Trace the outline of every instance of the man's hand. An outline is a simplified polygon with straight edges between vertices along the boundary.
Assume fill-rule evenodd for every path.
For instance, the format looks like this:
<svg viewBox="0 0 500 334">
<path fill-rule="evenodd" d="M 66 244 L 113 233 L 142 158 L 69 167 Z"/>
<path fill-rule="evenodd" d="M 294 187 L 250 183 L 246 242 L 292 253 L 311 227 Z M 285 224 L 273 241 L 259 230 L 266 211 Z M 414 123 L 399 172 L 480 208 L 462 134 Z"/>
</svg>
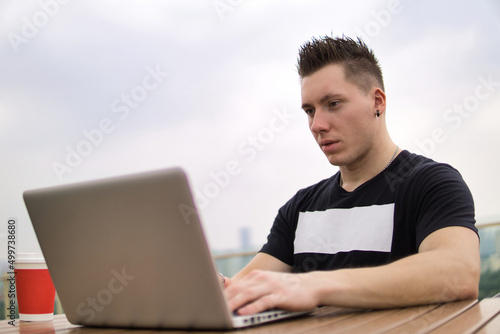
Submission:
<svg viewBox="0 0 500 334">
<path fill-rule="evenodd" d="M 252 314 L 274 308 L 280 308 L 295 311 L 310 309 L 316 307 L 318 302 L 313 284 L 309 284 L 308 275 L 254 270 L 242 279 L 232 282 L 226 289 L 228 299 L 230 308 L 242 315 Z"/>
<path fill-rule="evenodd" d="M 231 284 L 231 279 L 229 277 L 222 275 L 224 274 L 219 273 L 219 280 L 222 286 L 222 287 L 226 288 L 227 287 Z"/>
<path fill-rule="evenodd" d="M 300 274 L 290 274 L 291 267 L 268 255 L 260 253 L 240 273 L 235 276 L 225 290 L 232 310 L 236 310 L 242 315 L 255 313 L 271 308 L 280 308 L 290 310 L 307 310 L 319 305 L 329 305 L 343 307 L 368 308 L 382 308 L 401 307 L 477 298 L 480 267 L 478 237 L 471 229 L 454 226 L 440 229 L 429 235 L 421 244 L 418 253 L 389 264 L 375 267 L 342 269 L 331 271 L 319 271 Z"/>
</svg>

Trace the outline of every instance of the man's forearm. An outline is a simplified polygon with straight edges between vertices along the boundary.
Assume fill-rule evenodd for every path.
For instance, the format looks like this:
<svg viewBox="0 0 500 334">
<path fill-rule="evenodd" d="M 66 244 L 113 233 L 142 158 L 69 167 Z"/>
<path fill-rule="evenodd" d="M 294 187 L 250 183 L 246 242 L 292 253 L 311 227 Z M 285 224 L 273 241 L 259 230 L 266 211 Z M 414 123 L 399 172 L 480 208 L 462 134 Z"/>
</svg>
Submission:
<svg viewBox="0 0 500 334">
<path fill-rule="evenodd" d="M 262 255 L 258 262 L 263 259 L 265 266 L 250 265 L 244 275 L 226 289 L 231 309 L 236 310 L 241 314 L 251 314 L 275 307 L 293 310 L 305 310 L 315 306 L 324 305 L 359 308 L 387 308 L 446 302 L 456 300 L 477 298 L 480 272 L 479 241 L 475 232 L 465 227 L 447 227 L 434 232 L 425 238 L 421 244 L 418 253 L 386 265 L 375 267 L 312 272 L 299 274 L 285 273 L 289 267 L 278 262 L 267 255 Z"/>
<path fill-rule="evenodd" d="M 313 272 L 304 274 L 303 279 L 313 290 L 319 305 L 334 305 L 346 307 L 385 308 L 444 302 L 463 299 L 477 299 L 479 276 L 478 260 L 474 259 L 475 255 L 471 254 L 469 259 L 463 259 L 447 250 L 435 250 L 428 252 L 420 253 L 380 267 L 349 269 L 345 269 L 328 272 Z"/>
</svg>

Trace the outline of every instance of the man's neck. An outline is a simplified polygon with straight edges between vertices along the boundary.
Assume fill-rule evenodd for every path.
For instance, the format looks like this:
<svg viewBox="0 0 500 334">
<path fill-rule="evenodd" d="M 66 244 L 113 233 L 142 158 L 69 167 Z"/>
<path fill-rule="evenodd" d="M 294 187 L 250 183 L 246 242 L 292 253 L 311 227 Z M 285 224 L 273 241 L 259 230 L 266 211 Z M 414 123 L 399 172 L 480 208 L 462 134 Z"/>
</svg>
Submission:
<svg viewBox="0 0 500 334">
<path fill-rule="evenodd" d="M 391 141 L 384 149 L 376 152 L 374 152 L 348 166 L 340 166 L 341 177 L 340 180 L 340 184 L 343 189 L 349 192 L 353 191 L 361 185 L 376 176 L 388 167 L 390 163 L 394 160 L 401 150 Z"/>
</svg>

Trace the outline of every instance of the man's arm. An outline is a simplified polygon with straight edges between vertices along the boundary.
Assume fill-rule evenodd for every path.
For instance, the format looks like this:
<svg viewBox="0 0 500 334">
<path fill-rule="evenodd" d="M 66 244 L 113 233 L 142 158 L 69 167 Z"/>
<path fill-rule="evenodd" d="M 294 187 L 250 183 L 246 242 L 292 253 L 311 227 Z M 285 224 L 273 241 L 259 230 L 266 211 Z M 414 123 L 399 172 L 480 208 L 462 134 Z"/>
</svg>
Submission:
<svg viewBox="0 0 500 334">
<path fill-rule="evenodd" d="M 233 281 L 237 281 L 245 277 L 253 271 L 255 270 L 259 270 L 275 272 L 291 272 L 292 267 L 272 256 L 265 253 L 258 253 L 244 268 L 231 278 L 224 277 L 225 281 L 224 284 L 227 288 Z"/>
<path fill-rule="evenodd" d="M 375 308 L 386 308 L 445 302 L 456 300 L 477 298 L 480 271 L 479 242 L 477 234 L 468 228 L 453 226 L 437 230 L 424 239 L 419 248 L 419 253 L 380 267 L 347 269 L 299 274 L 279 273 L 262 270 L 254 270 L 258 265 L 242 273 L 226 290 L 231 308 L 242 314 L 250 314 L 274 307 L 292 310 L 302 310 L 321 305 L 332 305 L 344 307 Z"/>
</svg>

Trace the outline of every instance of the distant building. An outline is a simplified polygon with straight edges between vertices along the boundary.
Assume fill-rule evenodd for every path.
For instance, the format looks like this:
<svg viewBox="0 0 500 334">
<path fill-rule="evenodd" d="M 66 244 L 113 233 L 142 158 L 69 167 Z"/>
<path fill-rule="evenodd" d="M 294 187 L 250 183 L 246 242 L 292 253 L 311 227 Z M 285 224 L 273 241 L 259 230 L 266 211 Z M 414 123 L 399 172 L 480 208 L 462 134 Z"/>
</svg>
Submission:
<svg viewBox="0 0 500 334">
<path fill-rule="evenodd" d="M 248 227 L 244 227 L 240 229 L 240 246 L 241 250 L 248 250 L 252 249 L 250 232 L 250 228 Z"/>
<path fill-rule="evenodd" d="M 251 244 L 251 229 L 248 227 L 242 227 L 239 232 L 239 245 L 238 249 L 233 250 L 229 251 L 219 252 L 215 252 L 215 263 L 218 271 L 227 276 L 232 276 L 241 270 L 253 257 L 257 251 L 255 247 Z"/>
<path fill-rule="evenodd" d="M 500 225 L 494 225 L 490 226 L 479 228 L 480 244 L 481 268 L 481 273 L 488 271 L 495 272 L 500 270 Z"/>
</svg>

